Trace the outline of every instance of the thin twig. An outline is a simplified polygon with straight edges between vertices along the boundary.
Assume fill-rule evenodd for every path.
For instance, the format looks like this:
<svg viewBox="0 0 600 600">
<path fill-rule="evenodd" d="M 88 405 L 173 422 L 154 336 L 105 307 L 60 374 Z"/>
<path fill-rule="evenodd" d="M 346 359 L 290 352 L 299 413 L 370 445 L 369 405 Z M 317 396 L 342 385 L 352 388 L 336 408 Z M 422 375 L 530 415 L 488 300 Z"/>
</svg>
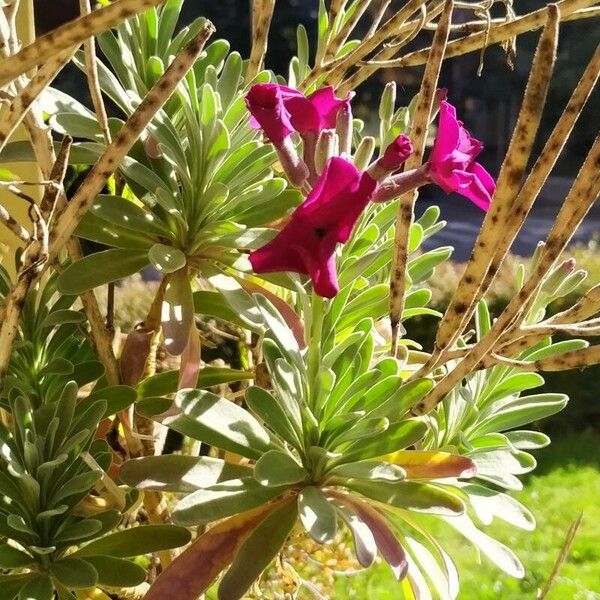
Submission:
<svg viewBox="0 0 600 600">
<path fill-rule="evenodd" d="M 465 36 L 452 41 L 448 44 L 446 57 L 451 58 L 479 50 L 483 47 L 501 43 L 524 33 L 542 28 L 546 22 L 547 6 L 538 10 L 519 17 L 512 21 L 492 26 L 487 37 L 485 31 Z M 579 11 L 589 7 L 597 2 L 597 0 L 561 0 L 555 4 L 560 10 L 563 20 L 567 19 L 577 11 L 580 18 L 596 17 L 596 12 L 584 13 Z M 391 68 L 396 68 L 421 65 L 426 63 L 429 47 L 405 55 L 404 57 L 381 64 L 380 67 Z"/>
<path fill-rule="evenodd" d="M 327 46 L 324 52 L 324 59 L 326 60 L 334 57 L 346 41 L 368 8 L 372 0 L 362 0 L 351 16 L 346 21 L 340 30 L 331 42 Z M 316 64 L 322 64 L 319 59 Z"/>
<path fill-rule="evenodd" d="M 375 34 L 379 27 L 385 15 L 385 14 L 391 3 L 391 0 L 380 0 L 379 6 L 368 31 L 366 35 L 365 34 L 365 39 L 369 39 Z"/>
<path fill-rule="evenodd" d="M 109 128 L 107 115 L 99 83 L 98 75 L 96 51 L 95 38 L 92 36 L 84 41 L 84 51 L 87 81 L 93 106 L 97 117 L 98 123 L 103 133 L 107 145 L 111 142 L 111 136 Z M 91 13 L 90 0 L 79 0 L 80 14 L 86 15 Z"/>
<path fill-rule="evenodd" d="M 502 227 L 503 233 L 500 243 L 496 245 L 495 254 L 484 280 L 475 298 L 473 305 L 477 305 L 479 301 L 490 288 L 506 256 L 540 192 L 558 159 L 584 106 L 589 98 L 600 75 L 600 44 L 583 74 L 565 108 L 548 139 L 544 147 L 510 209 L 511 214 L 520 217 L 504 219 Z"/>
<path fill-rule="evenodd" d="M 22 241 L 26 243 L 30 241 L 31 237 L 27 229 L 26 229 L 16 221 L 4 207 L 0 204 L 0 221 L 6 227 L 16 236 Z"/>
<path fill-rule="evenodd" d="M 545 600 L 561 569 L 568 556 L 582 521 L 583 513 L 581 513 L 570 526 L 566 537 L 559 554 L 554 564 L 551 572 L 543 588 L 537 596 L 537 600 Z"/>
<path fill-rule="evenodd" d="M 359 63 L 359 69 L 344 81 L 339 87 L 340 90 L 354 89 L 366 80 L 380 68 L 379 64 L 384 61 L 394 58 L 398 54 L 402 47 L 415 37 L 427 23 L 432 22 L 442 12 L 444 4 L 442 0 L 427 6 L 425 18 L 423 18 L 423 13 L 424 5 L 420 7 L 421 13 L 421 18 L 408 21 L 402 25 L 399 29 L 396 37 L 402 39 L 401 43 L 385 45 L 374 57 L 372 61 L 363 62 Z"/>
<path fill-rule="evenodd" d="M 396 36 L 399 28 L 415 13 L 420 9 L 421 5 L 425 4 L 426 0 L 409 0 L 396 14 L 386 21 L 376 33 L 371 38 L 366 40 L 353 51 L 348 54 L 342 62 L 327 75 L 327 81 L 336 88 L 344 78 L 347 71 L 348 71 L 381 45 L 391 38 Z M 315 76 L 311 73 L 308 79 Z"/>
</svg>

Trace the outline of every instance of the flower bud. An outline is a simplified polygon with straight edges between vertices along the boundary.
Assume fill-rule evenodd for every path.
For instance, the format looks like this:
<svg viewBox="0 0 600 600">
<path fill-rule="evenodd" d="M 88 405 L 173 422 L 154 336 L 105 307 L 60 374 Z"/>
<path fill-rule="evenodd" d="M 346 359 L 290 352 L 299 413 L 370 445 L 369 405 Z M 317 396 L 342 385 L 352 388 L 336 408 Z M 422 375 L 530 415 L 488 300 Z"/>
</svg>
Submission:
<svg viewBox="0 0 600 600">
<path fill-rule="evenodd" d="M 545 248 L 545 242 L 539 241 L 535 249 L 529 262 L 528 272 L 530 274 L 534 273 L 536 269 Z"/>
<path fill-rule="evenodd" d="M 359 170 L 364 171 L 369 164 L 373 155 L 375 147 L 375 138 L 371 136 L 365 136 L 361 141 L 355 152 L 353 161 L 355 165 Z"/>
<path fill-rule="evenodd" d="M 329 159 L 336 154 L 336 150 L 337 134 L 332 130 L 326 129 L 320 132 L 317 142 L 315 152 L 315 169 L 318 175 L 322 173 Z"/>
<path fill-rule="evenodd" d="M 408 136 L 401 134 L 393 142 L 388 145 L 383 154 L 378 160 L 369 167 L 368 172 L 371 177 L 378 181 L 382 181 L 389 175 L 400 168 L 400 167 L 413 152 L 412 142 Z"/>
<path fill-rule="evenodd" d="M 396 83 L 392 81 L 387 83 L 382 94 L 379 107 L 379 117 L 382 122 L 386 123 L 390 123 L 393 117 L 396 99 Z"/>
<path fill-rule="evenodd" d="M 144 146 L 145 146 L 145 151 L 148 157 L 152 159 L 158 159 L 162 158 L 163 154 L 155 137 L 150 135 L 146 139 Z"/>
<path fill-rule="evenodd" d="M 549 297 L 555 297 L 561 287 L 566 281 L 575 268 L 575 259 L 568 259 L 558 266 L 554 268 L 554 270 L 548 274 L 540 290 Z"/>
<path fill-rule="evenodd" d="M 336 131 L 339 141 L 339 154 L 348 158 L 351 154 L 353 127 L 352 114 L 349 105 L 347 106 L 343 106 L 338 112 L 336 120 Z"/>
<path fill-rule="evenodd" d="M 573 292 L 584 282 L 588 275 L 587 271 L 583 269 L 579 269 L 571 274 L 564 280 L 555 293 L 556 297 L 563 297 L 568 295 Z"/>
</svg>

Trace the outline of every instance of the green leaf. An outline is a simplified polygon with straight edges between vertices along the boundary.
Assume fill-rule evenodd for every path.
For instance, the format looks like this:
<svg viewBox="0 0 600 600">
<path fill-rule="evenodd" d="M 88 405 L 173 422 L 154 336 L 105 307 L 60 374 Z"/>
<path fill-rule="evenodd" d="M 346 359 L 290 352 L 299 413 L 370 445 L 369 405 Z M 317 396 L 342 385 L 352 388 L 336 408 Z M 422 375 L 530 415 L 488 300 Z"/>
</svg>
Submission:
<svg viewBox="0 0 600 600">
<path fill-rule="evenodd" d="M 171 492 L 189 493 L 227 480 L 251 476 L 252 472 L 250 468 L 242 465 L 228 463 L 220 459 L 205 456 L 165 455 L 144 457 L 126 461 L 119 470 L 119 478 L 128 485 L 142 490 L 146 489 Z"/>
<path fill-rule="evenodd" d="M 165 397 L 146 397 L 148 398 L 143 398 L 136 403 L 136 413 L 151 419 L 168 411 L 173 406 L 173 400 Z"/>
<path fill-rule="evenodd" d="M 83 519 L 65 526 L 58 530 L 53 539 L 54 544 L 65 544 L 68 542 L 72 543 L 81 541 L 97 535 L 102 531 L 102 522 L 96 519 Z"/>
<path fill-rule="evenodd" d="M 198 376 L 196 387 L 201 389 L 232 382 L 241 381 L 253 378 L 253 372 L 223 367 L 215 367 L 208 365 L 204 365 L 201 369 Z M 143 380 L 137 387 L 138 395 L 143 398 L 164 396 L 176 392 L 179 375 L 179 371 L 175 370 L 171 370 L 156 374 Z"/>
<path fill-rule="evenodd" d="M 408 420 L 396 423 L 392 423 L 388 429 L 382 433 L 376 435 L 369 439 L 364 439 L 354 443 L 344 450 L 342 458 L 337 462 L 344 463 L 348 463 L 363 459 L 369 459 L 385 455 L 398 450 L 403 449 L 413 444 L 422 438 L 427 431 L 427 426 L 423 421 L 413 420 Z"/>
<path fill-rule="evenodd" d="M 542 376 L 536 373 L 516 373 L 511 375 L 498 384 L 493 386 L 491 390 L 486 390 L 487 393 L 482 394 L 481 402 L 487 404 L 506 397 L 531 389 L 538 387 L 544 384 L 544 380 Z"/>
<path fill-rule="evenodd" d="M 427 252 L 420 256 L 408 262 L 408 274 L 413 285 L 425 280 L 429 278 L 437 266 L 447 260 L 451 255 L 453 251 L 453 247 L 443 247 Z"/>
<path fill-rule="evenodd" d="M 477 529 L 469 517 L 465 515 L 460 516 L 448 517 L 443 517 L 444 521 L 458 532 L 475 546 L 502 570 L 513 577 L 522 578 L 525 572 L 521 563 L 511 550 L 499 542 Z"/>
<path fill-rule="evenodd" d="M 46 575 L 40 575 L 32 579 L 29 580 L 24 587 L 22 587 L 18 595 L 18 600 L 53 600 L 54 588 L 50 578 Z"/>
<path fill-rule="evenodd" d="M 304 527 L 309 534 L 316 542 L 321 544 L 333 540 L 336 534 L 337 528 L 337 519 L 335 510 L 333 506 L 319 488 L 312 486 L 308 486 L 302 490 L 298 496 L 298 513 L 301 521 Z"/>
<path fill-rule="evenodd" d="M 61 293 L 77 295 L 101 285 L 119 280 L 138 272 L 148 265 L 147 251 L 130 249 L 111 249 L 105 251 L 92 254 L 85 257 L 68 266 L 59 276 L 57 280 L 57 287 Z"/>
<path fill-rule="evenodd" d="M 9 544 L 5 543 L 0 544 L 0 569 L 9 569 L 25 567 L 36 561 L 33 557 Z"/>
<path fill-rule="evenodd" d="M 384 503 L 396 508 L 438 515 L 462 515 L 465 511 L 465 506 L 461 499 L 455 494 L 440 486 L 430 484 L 407 481 L 392 482 L 384 481 L 349 480 L 346 486 L 373 500 Z"/>
<path fill-rule="evenodd" d="M 217 90 L 220 97 L 222 110 L 225 111 L 228 109 L 234 98 L 238 89 L 242 72 L 243 62 L 240 54 L 236 52 L 231 52 L 226 60 L 217 85 Z"/>
<path fill-rule="evenodd" d="M 203 390 L 180 390 L 175 397 L 176 404 L 182 409 L 183 414 L 166 419 L 163 423 L 173 429 L 200 441 L 249 458 L 258 459 L 261 455 L 274 447 L 269 434 L 257 420 L 247 411 L 230 401 Z"/>
<path fill-rule="evenodd" d="M 377 320 L 387 313 L 389 309 L 389 284 L 380 284 L 371 286 L 351 300 L 346 306 L 343 313 L 336 326 L 338 331 L 340 331 L 347 327 L 353 326 L 363 318 L 368 317 Z"/>
<path fill-rule="evenodd" d="M 361 461 L 337 466 L 327 474 L 331 476 L 347 479 L 363 479 L 375 481 L 379 480 L 388 481 L 400 481 L 405 479 L 406 475 L 405 471 L 401 468 L 388 462 L 368 461 Z"/>
<path fill-rule="evenodd" d="M 308 474 L 302 466 L 288 454 L 277 450 L 271 450 L 260 457 L 255 466 L 254 472 L 254 476 L 257 481 L 263 485 L 270 487 L 275 487 L 294 484 L 304 481 L 308 478 Z"/>
<path fill-rule="evenodd" d="M 161 221 L 151 212 L 142 208 L 133 202 L 124 198 L 118 196 L 104 195 L 99 195 L 90 209 L 90 213 L 117 226 L 130 230 L 134 232 L 152 237 L 169 235 L 169 231 Z"/>
<path fill-rule="evenodd" d="M 84 400 L 80 402 L 89 402 L 95 400 L 101 399 L 106 401 L 106 409 L 102 418 L 106 418 L 128 408 L 132 404 L 137 400 L 137 391 L 132 387 L 125 385 L 116 385 L 102 388 L 98 390 L 93 390 L 91 394 Z"/>
<path fill-rule="evenodd" d="M 194 307 L 195 313 L 215 317 L 220 319 L 237 325 L 244 328 L 247 328 L 256 333 L 262 333 L 261 327 L 246 318 L 227 304 L 223 296 L 217 291 L 211 291 L 201 290 L 194 293 Z"/>
<path fill-rule="evenodd" d="M 567 405 L 569 398 L 563 394 L 538 394 L 515 399 L 511 401 L 496 402 L 487 407 L 479 416 L 479 421 L 470 433 L 480 435 L 490 432 L 497 432 L 515 428 L 538 420 L 559 412 Z"/>
<path fill-rule="evenodd" d="M 230 568 L 221 580 L 218 590 L 218 600 L 237 600 L 243 597 L 252 584 L 280 551 L 293 528 L 297 519 L 297 514 L 293 507 L 286 503 L 268 514 L 250 535 L 239 550 Z"/>
<path fill-rule="evenodd" d="M 187 529 L 173 525 L 145 525 L 116 532 L 94 541 L 80 549 L 70 556 L 83 557 L 105 555 L 120 558 L 126 558 L 180 547 L 190 542 L 191 534 Z"/>
<path fill-rule="evenodd" d="M 18 574 L 20 575 L 0 575 L 0 588 L 5 596 L 5 600 L 13 600 L 24 586 L 32 579 L 33 575 L 29 574 L 24 575 Z"/>
<path fill-rule="evenodd" d="M 281 404 L 268 392 L 257 386 L 251 386 L 246 392 L 246 402 L 249 408 L 263 421 L 264 425 L 280 436 L 284 440 L 294 447 L 298 449 L 302 447 L 301 436 L 301 425 L 299 421 L 295 422 L 294 416 L 285 411 Z"/>
<path fill-rule="evenodd" d="M 297 52 L 299 68 L 300 81 L 302 81 L 306 76 L 309 66 L 309 42 L 306 29 L 302 24 L 298 24 L 296 32 L 297 48 Z"/>
<path fill-rule="evenodd" d="M 497 517 L 512 525 L 528 531 L 533 531 L 535 528 L 535 519 L 531 512 L 511 496 L 477 484 L 469 483 L 461 483 L 460 487 L 462 491 L 466 493 L 477 517 L 485 526 L 490 525 L 495 517 Z"/>
<path fill-rule="evenodd" d="M 86 556 L 85 562 L 90 564 L 96 570 L 99 584 L 112 587 L 121 588 L 134 587 L 144 582 L 146 578 L 146 573 L 145 569 L 131 561 L 106 555 L 99 556 Z"/>
<path fill-rule="evenodd" d="M 76 236 L 115 248 L 126 249 L 144 249 L 147 251 L 154 243 L 154 239 L 138 231 L 135 232 L 100 218 L 88 211 L 84 216 L 74 232 Z"/>
<path fill-rule="evenodd" d="M 174 247 L 161 244 L 154 244 L 148 252 L 148 258 L 155 268 L 161 273 L 172 273 L 183 268 L 186 264 L 186 256 L 182 251 Z"/>
<path fill-rule="evenodd" d="M 13 172 L 6 168 L 0 168 L 0 181 L 10 182 L 12 181 L 16 181 L 19 179 Z"/>
<path fill-rule="evenodd" d="M 521 431 L 510 431 L 505 433 L 506 438 L 512 443 L 514 447 L 520 450 L 527 450 L 543 448 L 550 444 L 550 438 L 545 434 L 541 432 L 535 431 L 519 430 Z"/>
<path fill-rule="evenodd" d="M 288 486 L 276 487 L 269 487 L 263 486 L 252 477 L 231 480 L 193 492 L 178 503 L 173 513 L 174 522 L 187 526 L 200 525 L 243 512 L 267 503 L 279 496 L 287 490 Z"/>
<path fill-rule="evenodd" d="M 53 327 L 68 323 L 83 323 L 86 319 L 84 312 L 65 309 L 51 311 L 48 315 L 42 322 L 41 327 Z"/>
<path fill-rule="evenodd" d="M 70 557 L 66 557 L 50 565 L 50 571 L 62 584 L 72 589 L 79 589 L 92 587 L 98 582 L 98 573 L 92 565 L 80 559 Z"/>
</svg>

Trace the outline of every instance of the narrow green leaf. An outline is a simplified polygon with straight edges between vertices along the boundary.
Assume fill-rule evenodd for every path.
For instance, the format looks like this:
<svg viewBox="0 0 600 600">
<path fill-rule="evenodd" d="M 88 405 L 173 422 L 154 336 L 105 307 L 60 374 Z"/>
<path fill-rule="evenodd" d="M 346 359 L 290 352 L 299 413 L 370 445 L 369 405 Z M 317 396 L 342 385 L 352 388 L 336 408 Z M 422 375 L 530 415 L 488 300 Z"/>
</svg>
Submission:
<svg viewBox="0 0 600 600">
<path fill-rule="evenodd" d="M 172 492 L 188 493 L 228 480 L 251 476 L 252 472 L 250 468 L 242 465 L 228 463 L 220 459 L 203 456 L 169 455 L 137 458 L 127 461 L 122 465 L 119 471 L 119 477 L 126 484 L 141 490 L 145 489 Z"/>
<path fill-rule="evenodd" d="M 173 513 L 173 518 L 176 523 L 188 526 L 205 524 L 219 519 L 237 514 L 265 504 L 279 496 L 287 490 L 288 486 L 276 487 L 269 487 L 263 486 L 252 477 L 247 477 L 241 479 L 231 480 L 193 492 L 178 503 Z"/>
<path fill-rule="evenodd" d="M 148 258 L 155 268 L 161 273 L 172 273 L 184 267 L 186 263 L 186 256 L 182 251 L 174 247 L 163 244 L 154 244 L 148 252 Z"/>
<path fill-rule="evenodd" d="M 105 555 L 117 558 L 125 558 L 180 547 L 188 543 L 192 536 L 187 529 L 173 525 L 145 525 L 116 532 L 94 541 L 80 549 L 71 556 L 83 557 Z"/>
<path fill-rule="evenodd" d="M 29 580 L 21 589 L 18 595 L 18 600 L 53 600 L 54 588 L 51 579 L 46 575 L 41 575 Z"/>
<path fill-rule="evenodd" d="M 131 561 L 104 555 L 98 556 L 85 556 L 85 562 L 92 566 L 97 573 L 98 584 L 118 588 L 134 587 L 145 581 L 146 577 L 146 573 L 145 569 Z"/>
<path fill-rule="evenodd" d="M 0 568 L 5 569 L 21 568 L 29 565 L 33 562 L 36 562 L 34 558 L 28 554 L 6 543 L 2 543 L 0 546 Z"/>
<path fill-rule="evenodd" d="M 252 458 L 257 459 L 265 452 L 274 448 L 269 434 L 257 420 L 247 411 L 230 401 L 203 390 L 181 390 L 176 396 L 176 403 L 184 413 L 167 419 L 163 423 L 179 432 L 211 445 Z"/>
<path fill-rule="evenodd" d="M 346 485 L 350 488 L 369 498 L 397 508 L 438 515 L 462 515 L 465 510 L 464 504 L 459 497 L 442 487 L 430 484 L 405 481 L 395 482 L 381 481 L 371 482 L 360 480 L 349 480 Z"/>
<path fill-rule="evenodd" d="M 57 280 L 57 286 L 61 293 L 77 295 L 101 285 L 119 280 L 138 272 L 148 265 L 147 253 L 143 250 L 125 249 L 111 249 L 89 255 L 68 266 L 59 276 Z"/>
</svg>

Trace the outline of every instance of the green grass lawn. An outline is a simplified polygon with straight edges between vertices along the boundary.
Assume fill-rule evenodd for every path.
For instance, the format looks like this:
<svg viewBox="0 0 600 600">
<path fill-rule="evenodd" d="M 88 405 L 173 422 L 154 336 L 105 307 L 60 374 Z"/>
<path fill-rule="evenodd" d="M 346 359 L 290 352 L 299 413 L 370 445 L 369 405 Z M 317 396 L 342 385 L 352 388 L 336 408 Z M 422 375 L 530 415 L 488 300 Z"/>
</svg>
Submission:
<svg viewBox="0 0 600 600">
<path fill-rule="evenodd" d="M 526 574 L 523 580 L 513 579 L 505 575 L 483 557 L 480 564 L 472 547 L 463 543 L 460 538 L 445 532 L 440 533 L 439 538 L 457 563 L 461 580 L 460 600 L 534 600 L 538 590 L 545 582 L 559 553 L 570 525 L 582 511 L 583 519 L 570 554 L 548 596 L 548 600 L 600 600 L 600 435 L 588 433 L 559 440 L 536 454 L 540 465 L 525 482 L 525 489 L 515 496 L 536 515 L 537 527 L 534 532 L 525 532 L 496 521 L 489 527 L 488 532 L 515 551 L 525 566 Z M 380 600 L 399 600 L 402 596 L 386 565 L 378 564 L 368 572 L 351 578 L 339 577 L 336 587 L 336 598 Z"/>
</svg>

